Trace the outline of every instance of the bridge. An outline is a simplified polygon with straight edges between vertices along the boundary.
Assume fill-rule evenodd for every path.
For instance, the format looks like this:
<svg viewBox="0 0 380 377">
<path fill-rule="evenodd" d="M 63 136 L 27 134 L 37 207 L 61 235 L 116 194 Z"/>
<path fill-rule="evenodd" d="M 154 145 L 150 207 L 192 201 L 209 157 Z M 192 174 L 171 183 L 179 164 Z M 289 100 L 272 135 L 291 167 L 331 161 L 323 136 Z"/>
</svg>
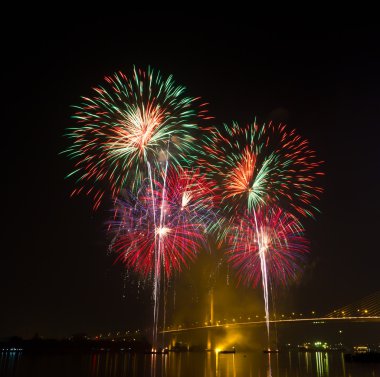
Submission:
<svg viewBox="0 0 380 377">
<path fill-rule="evenodd" d="M 270 325 L 275 323 L 277 324 L 293 322 L 303 322 L 324 323 L 328 321 L 339 321 L 372 322 L 380 322 L 380 316 L 358 316 L 354 317 L 339 317 L 335 318 L 327 317 L 297 318 L 289 319 L 269 320 Z M 183 327 L 180 325 L 176 328 L 172 328 L 168 327 L 160 333 L 175 333 L 187 331 L 203 329 L 222 328 L 227 328 L 247 326 L 258 325 L 267 325 L 265 320 L 260 321 L 254 321 L 234 322 L 222 324 L 218 323 L 214 325 L 195 326 L 189 327 Z"/>
<path fill-rule="evenodd" d="M 299 313 L 294 312 L 274 315 L 269 319 L 269 324 L 306 323 L 310 323 L 317 324 L 321 323 L 363 322 L 380 322 L 380 290 L 363 298 L 355 302 L 333 310 L 320 316 L 315 310 L 307 313 Z M 173 324 L 160 329 L 160 334 L 171 334 L 191 332 L 195 330 L 228 329 L 261 326 L 266 326 L 266 321 L 265 316 L 256 314 L 252 314 L 229 319 L 225 318 L 219 320 L 202 322 L 194 322 L 190 324 Z M 108 332 L 94 336 L 93 339 L 133 339 L 141 338 L 149 330 L 135 330 Z"/>
<path fill-rule="evenodd" d="M 336 322 L 380 322 L 380 290 L 362 299 L 350 304 L 344 306 L 324 315 L 319 315 L 314 311 L 308 314 L 301 313 L 297 313 L 274 315 L 269 320 L 270 324 L 300 323 L 305 322 L 319 323 Z M 201 324 L 196 322 L 189 326 L 183 324 L 167 326 L 160 332 L 164 334 L 184 332 L 203 329 L 232 328 L 250 326 L 265 325 L 267 322 L 265 318 L 257 315 L 242 318 L 241 316 L 237 319 L 233 318 L 229 320 L 227 319 L 205 322 Z"/>
</svg>

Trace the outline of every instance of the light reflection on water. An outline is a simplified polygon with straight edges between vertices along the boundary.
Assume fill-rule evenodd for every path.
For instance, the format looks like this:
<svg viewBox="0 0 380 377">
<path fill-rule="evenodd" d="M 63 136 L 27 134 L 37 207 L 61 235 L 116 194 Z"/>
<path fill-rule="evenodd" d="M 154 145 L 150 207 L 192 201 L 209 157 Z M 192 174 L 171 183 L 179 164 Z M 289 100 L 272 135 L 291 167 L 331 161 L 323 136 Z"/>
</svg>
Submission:
<svg viewBox="0 0 380 377">
<path fill-rule="evenodd" d="M 123 376 L 142 377 L 231 377 L 340 377 L 380 377 L 380 364 L 365 364 L 345 363 L 342 353 L 309 352 L 284 352 L 276 354 L 264 354 L 260 352 L 238 352 L 234 354 L 215 354 L 215 352 L 186 352 L 178 353 L 172 352 L 166 355 L 143 355 L 139 354 L 103 352 L 87 354 L 39 355 L 30 355 L 14 352 L 2 353 L 0 355 L 0 376 L 9 377 L 62 377 L 74 376 L 95 377 L 119 377 Z"/>
</svg>

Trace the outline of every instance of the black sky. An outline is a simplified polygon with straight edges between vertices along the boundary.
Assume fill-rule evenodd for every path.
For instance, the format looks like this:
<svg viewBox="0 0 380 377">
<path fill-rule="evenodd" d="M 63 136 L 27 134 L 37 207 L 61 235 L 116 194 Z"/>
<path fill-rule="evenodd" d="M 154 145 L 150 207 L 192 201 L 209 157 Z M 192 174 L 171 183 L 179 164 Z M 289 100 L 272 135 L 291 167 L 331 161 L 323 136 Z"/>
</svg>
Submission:
<svg viewBox="0 0 380 377">
<path fill-rule="evenodd" d="M 143 294 L 136 296 L 136 286 L 123 290 L 122 271 L 107 254 L 107 242 L 103 224 L 107 216 L 105 207 L 94 214 L 86 197 L 68 198 L 74 182 L 63 180 L 71 168 L 70 162 L 58 154 L 68 145 L 63 136 L 65 128 L 73 125 L 70 106 L 78 103 L 81 95 L 91 95 L 91 88 L 102 82 L 103 76 L 118 70 L 129 72 L 133 64 L 144 67 L 150 64 L 166 75 L 173 74 L 177 83 L 185 85 L 192 96 L 202 96 L 210 105 L 210 110 L 218 123 L 236 120 L 243 123 L 252 121 L 255 115 L 261 121 L 284 121 L 308 139 L 325 163 L 326 176 L 323 183 L 326 191 L 319 206 L 322 211 L 316 222 L 308 221 L 306 225 L 312 248 L 311 260 L 301 283 L 289 289 L 288 296 L 296 310 L 318 309 L 323 312 L 356 300 L 380 289 L 378 233 L 380 226 L 379 128 L 380 116 L 380 34 L 378 25 L 350 22 L 298 22 L 279 20 L 257 22 L 246 17 L 191 17 L 185 14 L 152 13 L 148 16 L 112 17 L 90 21 L 77 17 L 58 19 L 40 16 L 14 20 L 3 33 L 2 106 L 2 148 L 4 152 L 2 189 L 3 207 L 3 231 L 0 270 L 0 336 L 14 335 L 30 336 L 37 332 L 51 336 L 61 336 L 80 331 L 94 332 L 140 325 L 142 316 L 151 314 Z"/>
</svg>

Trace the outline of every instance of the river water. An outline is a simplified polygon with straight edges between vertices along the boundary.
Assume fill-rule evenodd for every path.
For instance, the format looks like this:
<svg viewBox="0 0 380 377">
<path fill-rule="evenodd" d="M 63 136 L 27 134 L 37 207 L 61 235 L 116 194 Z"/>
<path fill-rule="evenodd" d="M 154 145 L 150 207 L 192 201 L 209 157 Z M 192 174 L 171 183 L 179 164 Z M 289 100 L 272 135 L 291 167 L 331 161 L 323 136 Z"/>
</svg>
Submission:
<svg viewBox="0 0 380 377">
<path fill-rule="evenodd" d="M 132 354 L 121 352 L 100 352 L 89 354 L 31 355 L 20 353 L 0 353 L 0 377 L 73 377 L 77 376 L 90 377 L 119 377 L 124 376 L 143 377 L 230 377 L 315 377 L 380 377 L 380 364 L 346 363 L 341 352 L 300 352 L 292 351 L 275 354 L 266 354 L 259 352 L 238 352 L 234 354 L 215 354 L 215 352 L 183 352 L 179 353 L 171 352 L 166 355 L 154 355 Z"/>
</svg>

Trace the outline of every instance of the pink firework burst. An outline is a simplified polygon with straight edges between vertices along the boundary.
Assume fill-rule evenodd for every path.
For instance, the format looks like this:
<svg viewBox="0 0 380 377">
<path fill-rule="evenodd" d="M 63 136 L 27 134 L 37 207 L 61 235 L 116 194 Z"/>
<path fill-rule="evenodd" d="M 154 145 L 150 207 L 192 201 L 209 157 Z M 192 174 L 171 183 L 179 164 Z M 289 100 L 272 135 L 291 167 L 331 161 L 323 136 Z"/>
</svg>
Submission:
<svg viewBox="0 0 380 377">
<path fill-rule="evenodd" d="M 241 217 L 236 223 L 231 232 L 227 241 L 228 245 L 228 260 L 237 271 L 238 281 L 248 285 L 256 286 L 262 279 L 262 274 L 266 274 L 269 278 L 271 283 L 280 283 L 284 285 L 297 278 L 301 266 L 302 266 L 305 256 L 309 252 L 308 243 L 303 234 L 304 232 L 302 225 L 294 216 L 277 207 L 271 208 L 265 207 L 253 214 L 247 214 Z M 266 271 L 262 271 L 263 263 L 263 259 Z"/>
</svg>

